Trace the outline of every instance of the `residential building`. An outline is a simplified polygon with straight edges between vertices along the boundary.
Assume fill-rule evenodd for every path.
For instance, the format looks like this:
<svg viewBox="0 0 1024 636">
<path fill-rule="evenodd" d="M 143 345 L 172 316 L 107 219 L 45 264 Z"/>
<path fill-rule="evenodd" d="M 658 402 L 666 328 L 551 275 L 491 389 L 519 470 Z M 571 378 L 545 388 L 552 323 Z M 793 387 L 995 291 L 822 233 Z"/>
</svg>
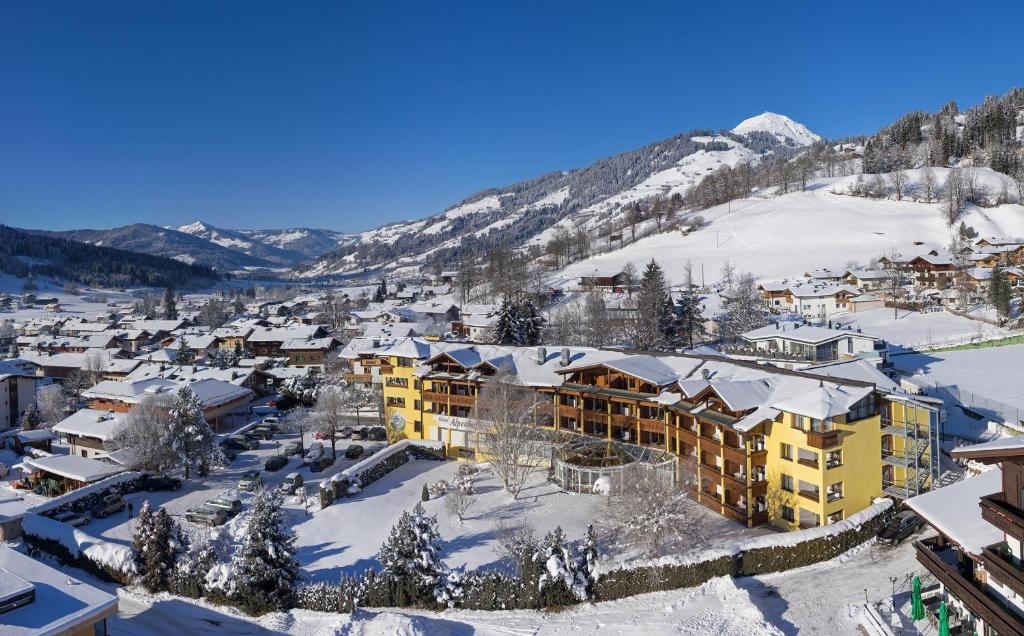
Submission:
<svg viewBox="0 0 1024 636">
<path fill-rule="evenodd" d="M 836 329 L 789 322 L 778 322 L 741 334 L 740 343 L 733 345 L 723 345 L 721 350 L 733 357 L 769 363 L 786 368 L 797 369 L 821 363 L 856 358 L 866 359 L 881 368 L 888 366 L 888 347 L 885 341 L 877 337 L 849 329 Z"/>
<path fill-rule="evenodd" d="M 118 597 L 74 577 L 65 568 L 57 569 L 23 554 L 10 547 L 0 546 L 0 629 L 6 636 L 60 635 L 65 636 L 106 636 L 108 632 L 107 620 L 118 612 Z"/>
<path fill-rule="evenodd" d="M 937 288 L 941 289 L 951 286 L 956 272 L 956 266 L 949 254 L 931 252 L 926 254 L 915 257 L 908 262 L 908 266 L 912 274 L 914 286 L 921 288 Z"/>
<path fill-rule="evenodd" d="M 51 428 L 54 432 L 66 435 L 70 449 L 70 455 L 91 458 L 105 457 L 113 449 L 109 445 L 118 429 L 124 422 L 120 414 L 110 411 L 103 411 L 85 407 L 69 416 Z"/>
<path fill-rule="evenodd" d="M 908 500 L 907 504 L 927 521 L 939 535 L 916 543 L 917 559 L 939 583 L 941 597 L 949 608 L 951 633 L 1010 636 L 1024 636 L 1024 478 L 1024 438 L 1012 437 L 955 449 L 951 454 L 956 458 L 973 460 L 993 467 L 979 475 Z"/>
<path fill-rule="evenodd" d="M 26 361 L 17 359 L 0 360 L 0 432 L 18 425 L 23 411 L 35 401 L 35 396 L 37 379 L 34 366 Z"/>
<path fill-rule="evenodd" d="M 200 401 L 207 421 L 216 431 L 247 417 L 253 391 L 216 378 L 207 378 L 192 380 L 175 380 L 164 378 L 147 378 L 133 381 L 103 381 L 81 393 L 91 409 L 121 413 L 127 413 L 148 397 L 161 394 L 176 395 L 181 388 L 188 386 Z"/>
<path fill-rule="evenodd" d="M 288 356 L 288 366 L 305 367 L 317 367 L 322 368 L 332 360 L 337 358 L 340 348 L 340 343 L 330 335 L 321 337 L 293 338 L 283 342 L 280 348 L 283 353 Z"/>
</svg>

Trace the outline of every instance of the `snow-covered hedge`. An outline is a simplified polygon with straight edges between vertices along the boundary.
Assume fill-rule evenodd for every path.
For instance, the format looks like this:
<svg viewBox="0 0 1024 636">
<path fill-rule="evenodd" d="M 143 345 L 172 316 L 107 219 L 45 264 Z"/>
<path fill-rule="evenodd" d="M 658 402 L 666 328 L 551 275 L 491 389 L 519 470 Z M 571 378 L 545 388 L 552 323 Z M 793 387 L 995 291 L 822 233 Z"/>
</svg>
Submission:
<svg viewBox="0 0 1024 636">
<path fill-rule="evenodd" d="M 79 489 L 74 490 L 31 507 L 26 511 L 38 515 L 53 516 L 59 513 L 71 510 L 78 512 L 89 510 L 105 496 L 113 494 L 123 495 L 141 490 L 143 482 L 143 474 L 138 472 L 125 472 L 111 476 Z"/>
<path fill-rule="evenodd" d="M 893 511 L 893 502 L 888 499 L 877 499 L 872 505 L 842 521 L 826 526 L 791 532 L 766 535 L 743 540 L 731 546 L 686 555 L 636 562 L 601 573 L 595 586 L 595 595 L 598 600 L 610 600 L 643 593 L 695 586 L 719 576 L 747 576 L 787 570 L 810 565 L 833 558 L 873 537 L 881 525 L 887 522 Z"/>
<path fill-rule="evenodd" d="M 51 554 L 62 563 L 79 568 L 106 580 L 127 585 L 138 571 L 132 547 L 104 541 L 82 532 L 67 524 L 37 514 L 27 513 L 24 517 L 22 526 L 24 539 L 29 546 Z"/>
<path fill-rule="evenodd" d="M 328 484 L 332 490 L 322 494 L 322 501 L 326 500 L 328 504 L 336 498 L 353 494 L 385 476 L 401 465 L 411 460 L 423 460 L 442 461 L 446 459 L 444 443 L 439 441 L 423 440 L 402 440 L 334 475 L 329 482 L 321 485 L 322 492 Z"/>
</svg>

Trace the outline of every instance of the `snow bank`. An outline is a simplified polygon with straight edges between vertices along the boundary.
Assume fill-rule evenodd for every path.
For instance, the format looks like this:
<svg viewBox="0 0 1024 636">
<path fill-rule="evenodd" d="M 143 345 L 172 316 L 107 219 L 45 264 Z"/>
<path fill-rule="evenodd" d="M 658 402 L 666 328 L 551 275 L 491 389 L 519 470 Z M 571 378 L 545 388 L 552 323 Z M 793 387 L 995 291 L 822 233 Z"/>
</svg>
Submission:
<svg viewBox="0 0 1024 636">
<path fill-rule="evenodd" d="M 445 445 L 442 441 L 426 440 L 402 440 L 334 475 L 331 480 L 336 482 L 346 480 L 352 483 L 359 483 L 362 475 L 396 454 L 407 451 L 411 447 L 416 447 L 436 451 L 444 452 Z"/>
<path fill-rule="evenodd" d="M 133 574 L 137 572 L 137 567 L 132 549 L 128 546 L 107 542 L 89 535 L 67 524 L 35 514 L 28 513 L 23 520 L 23 532 L 28 536 L 56 542 L 66 549 L 72 558 L 86 558 L 99 565 L 124 574 Z"/>
<path fill-rule="evenodd" d="M 142 478 L 142 473 L 136 472 L 125 472 L 117 474 L 84 487 L 69 492 L 29 508 L 25 512 L 43 515 L 73 503 L 91 495 L 98 495 L 111 488 Z"/>
</svg>

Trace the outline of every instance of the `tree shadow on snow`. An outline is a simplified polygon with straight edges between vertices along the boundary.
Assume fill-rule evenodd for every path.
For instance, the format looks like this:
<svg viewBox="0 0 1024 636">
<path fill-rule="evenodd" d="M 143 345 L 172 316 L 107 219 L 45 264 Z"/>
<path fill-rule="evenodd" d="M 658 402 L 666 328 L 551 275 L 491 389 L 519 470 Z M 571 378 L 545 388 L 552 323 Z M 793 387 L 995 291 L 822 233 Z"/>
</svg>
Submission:
<svg viewBox="0 0 1024 636">
<path fill-rule="evenodd" d="M 734 578 L 736 587 L 746 590 L 753 605 L 760 611 L 767 621 L 779 629 L 787 636 L 798 634 L 799 628 L 783 616 L 789 607 L 788 602 L 781 596 L 776 588 L 765 584 L 753 577 Z"/>
</svg>

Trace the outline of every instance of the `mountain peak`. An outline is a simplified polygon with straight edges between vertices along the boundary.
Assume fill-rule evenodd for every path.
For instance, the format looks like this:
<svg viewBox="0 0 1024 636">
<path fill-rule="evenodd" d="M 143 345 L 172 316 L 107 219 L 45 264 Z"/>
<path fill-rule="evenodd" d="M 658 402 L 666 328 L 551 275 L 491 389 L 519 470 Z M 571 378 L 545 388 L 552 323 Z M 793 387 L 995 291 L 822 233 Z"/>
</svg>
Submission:
<svg viewBox="0 0 1024 636">
<path fill-rule="evenodd" d="M 209 231 L 212 228 L 201 221 L 197 221 L 190 224 L 180 226 L 175 229 L 180 232 L 196 235 L 202 233 Z"/>
<path fill-rule="evenodd" d="M 783 142 L 788 138 L 798 145 L 808 145 L 821 140 L 820 136 L 812 132 L 805 126 L 784 115 L 765 111 L 759 115 L 746 119 L 731 130 L 738 134 L 744 134 L 756 131 L 762 131 L 773 135 Z"/>
</svg>

